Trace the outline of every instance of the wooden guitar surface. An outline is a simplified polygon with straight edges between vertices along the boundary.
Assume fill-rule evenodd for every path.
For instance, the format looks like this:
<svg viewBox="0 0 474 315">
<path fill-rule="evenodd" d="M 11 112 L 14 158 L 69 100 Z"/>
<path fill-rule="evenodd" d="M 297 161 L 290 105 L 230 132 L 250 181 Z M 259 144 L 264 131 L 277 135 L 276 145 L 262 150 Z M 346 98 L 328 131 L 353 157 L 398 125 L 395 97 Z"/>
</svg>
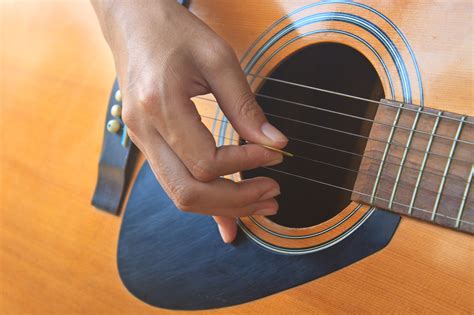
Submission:
<svg viewBox="0 0 474 315">
<path fill-rule="evenodd" d="M 0 112 L 1 141 L 0 198 L 0 313 L 5 314 L 70 314 L 79 313 L 100 314 L 161 314 L 169 312 L 148 306 L 129 294 L 118 277 L 116 255 L 120 218 L 95 210 L 90 204 L 96 178 L 106 103 L 115 74 L 112 57 L 104 41 L 90 4 L 86 1 L 68 2 L 1 2 L 0 7 L 1 41 Z M 312 282 L 251 303 L 210 312 L 227 314 L 258 313 L 336 313 L 399 312 L 472 313 L 474 309 L 474 245 L 473 236 L 404 217 L 390 245 L 383 250 L 342 270 Z M 413 45 L 420 63 L 426 91 L 426 102 L 432 107 L 472 115 L 472 72 L 472 43 L 472 8 L 467 1 L 457 1 L 450 7 L 447 2 L 439 2 L 447 9 L 428 11 L 430 2 L 404 2 L 386 4 L 396 22 L 403 22 L 403 29 Z M 296 7 L 304 5 L 307 1 L 282 1 L 213 1 L 214 6 L 204 5 L 212 1 L 196 0 L 190 8 L 230 42 L 240 56 L 265 28 Z M 464 51 L 450 49 L 458 38 L 471 44 L 471 49 Z M 411 27 L 405 22 L 418 15 L 425 16 Z M 434 54 L 445 50 L 446 61 L 441 64 Z M 435 21 L 439 22 L 417 32 L 417 26 Z M 471 21 L 469 30 L 460 26 L 459 21 Z"/>
</svg>

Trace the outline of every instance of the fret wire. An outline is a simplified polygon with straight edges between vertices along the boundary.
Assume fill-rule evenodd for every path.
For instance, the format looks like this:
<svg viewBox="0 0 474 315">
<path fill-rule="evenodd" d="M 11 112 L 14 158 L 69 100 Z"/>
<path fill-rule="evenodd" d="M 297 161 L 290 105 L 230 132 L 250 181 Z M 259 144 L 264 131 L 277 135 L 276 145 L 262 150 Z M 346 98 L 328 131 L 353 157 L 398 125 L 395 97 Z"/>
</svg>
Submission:
<svg viewBox="0 0 474 315">
<path fill-rule="evenodd" d="M 265 115 L 272 117 L 294 122 L 305 125 L 312 126 L 323 129 L 333 131 L 339 133 L 345 134 L 356 137 L 383 143 L 387 143 L 387 141 L 357 134 L 333 128 L 312 123 L 299 120 L 278 115 L 264 112 Z M 428 153 L 432 155 L 450 159 L 457 161 L 461 163 L 468 163 L 465 161 L 461 160 L 433 152 Z M 197 95 L 195 98 L 212 102 L 217 102 L 216 100 L 203 97 Z M 406 148 L 404 145 L 393 142 L 389 144 L 397 147 Z M 425 154 L 425 151 L 415 148 L 411 148 L 411 150 L 420 152 Z"/>
<path fill-rule="evenodd" d="M 398 106 L 385 103 L 365 98 L 338 92 L 320 88 L 310 86 L 294 82 L 287 81 L 279 79 L 264 76 L 251 73 L 247 73 L 246 75 L 255 77 L 267 80 L 295 86 L 327 93 L 341 96 L 356 99 L 373 103 L 388 107 L 398 108 Z M 456 118 L 447 116 L 443 116 L 442 118 L 459 122 L 461 120 Z M 421 113 L 430 116 L 435 116 L 437 115 L 429 112 L 423 112 Z M 408 108 L 405 108 L 405 110 L 416 112 L 416 110 Z M 474 123 L 467 121 L 464 123 L 473 125 Z M 391 100 L 398 103 L 401 103 L 397 101 Z M 418 105 L 414 106 L 422 107 Z"/>
<path fill-rule="evenodd" d="M 327 186 L 335 188 L 349 192 L 351 192 L 369 197 L 370 195 L 343 187 L 336 185 L 328 183 L 311 178 L 300 175 L 287 172 L 279 170 L 269 167 L 262 167 L 262 168 L 287 175 L 313 182 Z M 437 213 L 436 216 L 444 217 L 450 220 L 456 220 L 456 218 L 443 214 Z M 431 213 L 431 211 L 417 207 L 413 207 L 413 209 L 427 213 Z M 472 222 L 461 220 L 461 222 L 470 225 L 474 225 L 474 222 Z M 393 203 L 398 205 L 408 207 L 408 205 L 397 202 Z M 378 197 L 374 198 L 383 201 L 390 201 L 384 198 Z"/>
<path fill-rule="evenodd" d="M 292 137 L 287 135 L 287 138 L 291 140 L 301 142 L 310 145 L 321 147 L 332 150 L 356 156 L 360 158 L 365 158 L 370 159 L 376 161 L 381 161 L 381 159 L 372 157 L 366 155 L 358 154 L 354 152 L 344 150 L 308 141 Z M 203 118 L 210 119 L 210 120 L 224 122 L 224 120 L 205 115 L 199 115 Z M 430 174 L 441 178 L 444 177 L 442 174 L 434 173 L 429 171 L 425 171 L 426 174 Z M 385 163 L 400 167 L 402 165 L 386 160 Z M 232 141 L 237 139 L 232 139 L 228 137 L 215 135 L 213 133 L 213 136 L 226 139 Z M 405 169 L 412 169 L 410 170 L 421 171 L 417 168 L 411 167 L 403 165 Z M 453 180 L 461 181 L 462 179 L 446 176 Z M 426 156 L 429 152 L 425 152 Z"/>
<path fill-rule="evenodd" d="M 365 176 L 375 177 L 378 182 L 381 178 L 381 173 L 380 175 L 378 174 L 376 175 L 361 171 L 359 171 L 334 164 L 315 159 L 308 158 L 300 155 L 294 154 L 293 155 L 294 158 L 298 158 L 312 162 L 344 170 L 352 172 L 358 174 L 367 175 Z M 393 197 L 389 200 L 389 205 L 388 210 L 392 210 L 391 208 L 394 202 Z M 379 199 L 381 198 L 375 197 L 373 198 L 375 199 Z M 231 140 L 230 138 L 225 137 L 226 139 Z M 374 203 L 372 199 L 370 203 Z M 428 211 L 426 211 L 430 213 L 432 212 Z"/>
<path fill-rule="evenodd" d="M 408 214 L 410 214 L 411 215 L 414 203 L 415 202 L 418 190 L 424 170 L 428 157 L 428 152 L 430 151 L 433 141 L 434 137 L 430 137 L 429 141 L 428 141 L 426 149 L 426 153 L 424 155 L 422 163 L 419 172 L 415 186 L 408 210 Z M 437 116 L 433 127 L 432 134 L 435 134 L 437 130 L 442 113 L 443 112 L 439 111 Z"/>
<path fill-rule="evenodd" d="M 349 151 L 320 144 L 292 137 L 290 136 L 286 136 L 289 140 L 301 142 L 306 144 L 320 147 L 351 155 L 355 156 L 361 159 L 364 158 L 376 161 L 381 161 L 381 159 Z M 399 164 L 386 160 L 385 162 L 386 164 L 390 164 L 396 167 L 401 167 L 419 172 L 419 168 L 412 167 L 405 165 Z M 443 177 L 443 175 L 441 174 L 428 171 L 425 172 L 428 174 L 433 175 L 439 177 Z M 450 179 L 458 181 L 462 181 L 462 179 L 454 177 Z M 205 118 L 214 119 L 208 116 L 202 116 Z"/>
<path fill-rule="evenodd" d="M 369 122 L 376 124 L 392 127 L 392 125 L 367 118 L 355 115 L 349 114 L 315 106 L 310 105 L 294 101 L 279 98 L 259 93 L 255 93 L 255 96 L 261 97 L 269 99 L 287 103 L 302 107 L 325 112 L 361 120 Z M 395 128 L 426 135 L 431 136 L 431 134 L 427 132 L 420 130 L 416 130 L 412 128 L 397 125 Z M 433 136 L 440 138 L 453 141 L 454 138 L 447 136 L 437 134 Z M 458 139 L 458 142 L 473 145 L 474 143 L 469 141 Z M 417 117 L 421 112 L 422 108 L 418 107 L 416 113 Z"/>
<path fill-rule="evenodd" d="M 392 190 L 388 207 L 390 210 L 392 207 L 393 201 L 395 197 L 398 188 L 398 184 L 403 170 L 403 166 L 407 157 L 409 149 L 411 145 L 412 140 L 413 136 L 413 131 L 416 127 L 417 126 L 420 114 L 419 110 L 416 114 L 412 127 L 412 132 L 411 130 L 407 140 L 407 146 L 404 150 L 401 161 L 400 166 L 397 173 L 394 185 L 394 187 Z"/>
<path fill-rule="evenodd" d="M 383 170 L 385 160 L 387 156 L 388 152 L 390 148 L 390 144 L 393 138 L 395 130 L 394 126 L 398 123 L 400 116 L 401 110 L 404 104 L 400 104 L 402 105 L 398 108 L 396 115 L 394 119 L 393 125 L 391 129 L 385 149 L 383 153 L 382 160 L 380 164 L 374 184 L 370 200 L 370 203 L 373 204 L 374 200 L 378 187 L 379 180 Z"/>
<path fill-rule="evenodd" d="M 473 165 L 464 191 L 463 196 L 461 203 L 456 220 L 455 228 L 459 228 L 461 220 L 464 210 L 465 205 L 469 194 L 469 191 L 472 180 L 474 173 L 474 165 Z"/>
<path fill-rule="evenodd" d="M 293 158 L 298 158 L 306 160 L 312 162 L 340 169 L 349 171 L 358 174 L 362 174 L 367 176 L 376 177 L 377 179 L 376 175 L 361 171 L 356 170 L 327 162 L 326 162 L 319 160 L 306 157 L 301 155 L 291 153 Z M 238 139 L 234 139 L 229 137 L 216 135 L 217 134 L 212 134 L 212 136 L 231 141 L 237 141 L 233 144 L 238 144 Z M 205 118 L 209 118 L 208 116 L 204 116 Z M 381 179 L 381 176 L 377 177 Z M 399 166 L 401 165 L 397 164 L 395 164 Z M 233 174 L 231 175 L 233 179 Z M 436 175 L 438 174 L 433 174 Z"/>
<path fill-rule="evenodd" d="M 434 221 L 435 219 L 442 193 L 444 189 L 445 181 L 445 177 L 441 178 L 441 183 L 436 198 L 431 217 L 431 221 Z M 458 139 L 462 129 L 465 116 L 462 116 L 459 125 L 455 138 Z M 448 159 L 446 165 L 443 175 L 446 176 L 449 170 L 451 162 L 451 159 Z M 455 141 L 454 141 L 451 148 L 449 156 L 453 156 L 456 146 L 457 142 Z"/>
<path fill-rule="evenodd" d="M 369 194 L 362 193 L 355 190 L 328 183 L 296 174 L 291 173 L 283 171 L 268 167 L 261 167 L 261 168 L 285 174 L 291 176 L 317 183 L 331 187 L 351 192 L 370 197 Z M 339 166 L 329 163 L 311 159 L 298 155 L 294 155 L 294 157 L 302 158 L 310 161 L 328 165 L 347 170 L 357 173 L 365 174 L 369 176 L 374 176 L 374 175 L 363 172 L 356 171 L 351 169 Z M 406 207 L 410 207 L 416 210 L 431 214 L 431 211 L 397 202 L 394 201 L 393 203 Z M 228 137 L 212 134 L 214 137 L 218 137 L 226 139 L 232 141 L 237 141 L 236 144 L 238 143 L 238 139 L 232 139 Z M 455 220 L 457 219 L 443 214 L 436 214 L 436 216 L 446 217 L 451 220 Z M 468 221 L 460 220 L 460 222 L 472 225 L 474 225 L 474 223 Z M 390 200 L 379 197 L 375 197 L 376 200 L 388 201 Z M 211 117 L 206 116 L 202 117 L 209 118 Z"/>
</svg>

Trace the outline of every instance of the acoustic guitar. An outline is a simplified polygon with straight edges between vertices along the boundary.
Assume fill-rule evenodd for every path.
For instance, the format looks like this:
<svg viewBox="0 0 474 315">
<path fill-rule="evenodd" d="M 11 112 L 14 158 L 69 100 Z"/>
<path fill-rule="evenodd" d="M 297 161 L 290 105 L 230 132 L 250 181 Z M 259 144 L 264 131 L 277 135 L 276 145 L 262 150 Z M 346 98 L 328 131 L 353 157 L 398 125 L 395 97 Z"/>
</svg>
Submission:
<svg viewBox="0 0 474 315">
<path fill-rule="evenodd" d="M 1 309 L 6 313 L 49 312 L 126 313 L 164 313 L 167 309 L 219 309 L 223 313 L 470 313 L 474 312 L 474 183 L 474 144 L 472 38 L 472 3 L 468 1 L 238 1 L 190 0 L 188 8 L 234 47 L 247 78 L 268 119 L 290 138 L 283 165 L 229 175 L 231 181 L 263 175 L 274 178 L 281 184 L 280 210 L 276 216 L 239 218 L 240 233 L 235 245 L 223 245 L 210 218 L 177 212 L 160 188 L 146 164 L 138 163 L 131 181 L 135 184 L 125 199 L 123 222 L 88 205 L 97 171 L 104 107 L 114 75 L 112 63 L 88 3 L 63 3 L 53 6 L 2 4 L 6 28 L 9 48 L 1 52 L 9 78 L 2 77 L 4 100 L 2 126 L 7 132 L 3 157 Z M 217 146 L 242 142 L 210 94 L 194 98 L 203 121 L 215 137 Z M 118 268 L 114 259 L 118 242 Z"/>
</svg>

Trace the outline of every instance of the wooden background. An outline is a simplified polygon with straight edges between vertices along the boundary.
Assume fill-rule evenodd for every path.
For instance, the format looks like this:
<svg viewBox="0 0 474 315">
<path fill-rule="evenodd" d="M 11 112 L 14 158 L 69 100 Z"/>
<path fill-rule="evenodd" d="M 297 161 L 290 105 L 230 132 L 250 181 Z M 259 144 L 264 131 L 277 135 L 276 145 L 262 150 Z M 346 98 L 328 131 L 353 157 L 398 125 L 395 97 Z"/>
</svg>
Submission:
<svg viewBox="0 0 474 315">
<path fill-rule="evenodd" d="M 44 1 L 0 2 L 1 54 L 0 135 L 0 314 L 102 314 L 160 314 L 165 311 L 150 307 L 131 296 L 120 282 L 116 265 L 116 251 L 120 218 L 95 210 L 90 204 L 97 174 L 97 164 L 101 146 L 104 111 L 114 76 L 113 62 L 88 1 Z M 293 312 L 380 312 L 384 311 L 407 312 L 430 311 L 444 313 L 457 312 L 472 313 L 474 309 L 474 248 L 472 237 L 404 218 L 393 242 L 384 250 L 350 267 L 316 281 L 254 303 L 224 310 L 225 313 L 268 312 L 275 314 Z"/>
</svg>

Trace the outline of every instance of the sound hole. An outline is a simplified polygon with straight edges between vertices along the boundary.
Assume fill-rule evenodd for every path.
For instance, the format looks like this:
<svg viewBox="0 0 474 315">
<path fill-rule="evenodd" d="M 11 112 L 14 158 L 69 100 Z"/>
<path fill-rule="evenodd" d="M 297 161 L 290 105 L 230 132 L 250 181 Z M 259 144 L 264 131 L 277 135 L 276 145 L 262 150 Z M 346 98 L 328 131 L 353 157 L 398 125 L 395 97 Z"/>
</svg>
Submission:
<svg viewBox="0 0 474 315">
<path fill-rule="evenodd" d="M 378 100 L 384 97 L 382 85 L 375 69 L 363 55 L 354 49 L 341 44 L 325 43 L 306 47 L 296 52 L 278 65 L 270 77 L 371 99 Z M 346 191 L 260 168 L 242 173 L 243 178 L 266 176 L 273 178 L 281 184 L 281 195 L 277 198 L 280 206 L 278 214 L 268 218 L 281 225 L 289 227 L 306 227 L 318 224 L 335 216 L 350 203 L 351 193 Z M 258 93 L 349 114 L 373 119 L 377 108 L 376 104 L 266 80 L 260 88 Z M 365 136 L 369 135 L 371 123 L 361 120 L 260 97 L 256 97 L 265 112 Z M 268 116 L 270 121 L 288 136 L 310 142 L 359 154 L 363 153 L 366 143 L 366 139 Z M 282 171 L 303 176 L 352 190 L 357 174 L 353 172 L 297 158 L 285 158 L 284 162 L 275 168 Z M 298 141 L 290 140 L 286 150 L 295 154 L 337 165 L 346 168 L 357 170 L 361 161 L 361 157 Z"/>
</svg>

